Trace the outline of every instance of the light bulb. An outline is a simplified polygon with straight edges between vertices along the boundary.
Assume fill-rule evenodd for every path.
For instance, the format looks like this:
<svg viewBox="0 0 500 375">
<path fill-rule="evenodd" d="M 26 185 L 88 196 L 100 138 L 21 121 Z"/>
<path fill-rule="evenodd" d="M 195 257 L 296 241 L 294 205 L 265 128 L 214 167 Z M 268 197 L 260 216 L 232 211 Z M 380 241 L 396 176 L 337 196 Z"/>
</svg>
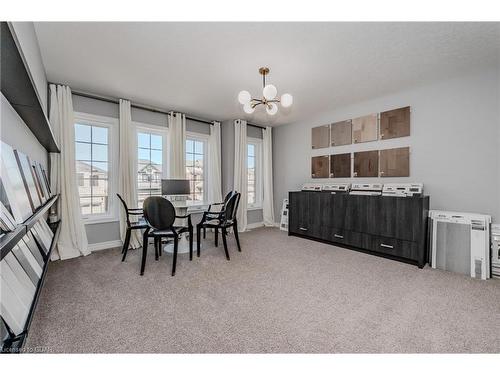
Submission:
<svg viewBox="0 0 500 375">
<path fill-rule="evenodd" d="M 290 94 L 286 93 L 281 96 L 281 105 L 286 108 L 291 106 L 293 103 L 293 96 Z"/>
<path fill-rule="evenodd" d="M 243 108 L 244 112 L 248 114 L 252 114 L 255 110 L 255 108 L 251 106 L 250 102 L 246 102 L 248 103 L 244 104 Z"/>
<path fill-rule="evenodd" d="M 278 105 L 277 107 L 276 103 L 270 103 L 266 110 L 269 115 L 274 115 L 276 114 L 278 110 Z"/>
<path fill-rule="evenodd" d="M 238 101 L 243 105 L 244 105 L 250 102 L 251 98 L 251 96 L 249 92 L 245 90 L 241 91 L 240 92 L 238 95 Z"/>
<path fill-rule="evenodd" d="M 263 95 L 267 100 L 271 100 L 275 98 L 277 94 L 277 90 L 275 86 L 271 84 L 269 84 L 265 86 L 263 90 Z"/>
</svg>

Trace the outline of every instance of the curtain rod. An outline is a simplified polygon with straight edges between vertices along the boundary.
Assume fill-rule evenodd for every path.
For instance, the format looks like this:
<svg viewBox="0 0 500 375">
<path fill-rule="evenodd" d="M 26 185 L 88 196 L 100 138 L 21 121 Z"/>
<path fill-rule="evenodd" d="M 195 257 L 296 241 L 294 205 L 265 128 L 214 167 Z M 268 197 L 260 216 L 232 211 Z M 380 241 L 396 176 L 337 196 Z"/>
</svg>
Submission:
<svg viewBox="0 0 500 375">
<path fill-rule="evenodd" d="M 119 104 L 119 99 L 114 98 L 110 97 L 93 94 L 86 92 L 75 90 L 71 90 L 74 95 L 107 102 L 115 104 Z M 168 115 L 171 112 L 152 107 L 135 103 L 131 103 L 131 107 L 146 110 L 152 112 L 164 114 Z M 186 115 L 186 119 L 193 121 L 210 125 L 213 125 L 213 122 L 211 121 L 193 117 Z M 56 84 L 58 83 L 49 82 L 49 84 Z"/>
<path fill-rule="evenodd" d="M 79 96 L 97 100 L 99 100 L 115 104 L 119 104 L 119 99 L 114 98 L 110 97 L 93 94 L 86 92 L 76 90 L 72 90 L 72 94 Z M 149 111 L 156 113 L 166 114 L 167 116 L 171 112 L 152 107 L 135 103 L 131 103 L 131 107 L 132 107 Z M 198 118 L 193 117 L 186 115 L 186 119 L 193 121 L 210 125 L 213 125 L 213 122 L 206 120 Z M 247 122 L 247 125 L 263 129 L 266 129 L 266 127 L 254 124 Z M 49 84 L 63 85 L 57 83 L 49 82 Z"/>
</svg>

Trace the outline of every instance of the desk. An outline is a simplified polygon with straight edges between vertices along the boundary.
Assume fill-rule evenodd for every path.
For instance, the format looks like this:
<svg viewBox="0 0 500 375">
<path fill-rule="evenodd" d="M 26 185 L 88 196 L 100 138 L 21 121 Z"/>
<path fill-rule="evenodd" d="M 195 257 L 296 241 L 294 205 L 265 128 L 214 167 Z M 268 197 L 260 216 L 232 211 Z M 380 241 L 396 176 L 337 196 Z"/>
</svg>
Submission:
<svg viewBox="0 0 500 375">
<path fill-rule="evenodd" d="M 202 212 L 207 209 L 208 204 L 204 202 L 180 201 L 171 201 L 176 211 L 176 216 L 183 216 L 194 210 Z M 178 254 L 189 253 L 189 242 L 187 233 L 182 233 L 180 237 L 178 244 Z M 163 250 L 168 253 L 173 253 L 174 246 L 172 241 L 164 246 Z M 187 219 L 177 219 L 174 223 L 175 226 L 182 226 L 187 225 Z M 197 241 L 193 239 L 193 251 L 196 251 Z M 193 222 L 193 237 L 195 237 L 196 227 L 196 223 Z"/>
</svg>

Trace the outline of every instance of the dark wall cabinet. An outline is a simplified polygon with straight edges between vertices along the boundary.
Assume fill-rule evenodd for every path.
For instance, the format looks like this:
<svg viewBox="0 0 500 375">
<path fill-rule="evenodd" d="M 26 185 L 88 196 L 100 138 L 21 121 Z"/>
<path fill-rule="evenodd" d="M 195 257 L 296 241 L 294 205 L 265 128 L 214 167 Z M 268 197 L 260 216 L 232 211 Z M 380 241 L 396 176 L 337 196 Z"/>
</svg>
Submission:
<svg viewBox="0 0 500 375">
<path fill-rule="evenodd" d="M 429 197 L 406 197 L 358 196 L 326 192 L 289 192 L 289 235 L 294 235 L 342 245 L 414 264 L 423 267 L 427 262 L 426 236 L 427 218 L 429 207 Z"/>
</svg>

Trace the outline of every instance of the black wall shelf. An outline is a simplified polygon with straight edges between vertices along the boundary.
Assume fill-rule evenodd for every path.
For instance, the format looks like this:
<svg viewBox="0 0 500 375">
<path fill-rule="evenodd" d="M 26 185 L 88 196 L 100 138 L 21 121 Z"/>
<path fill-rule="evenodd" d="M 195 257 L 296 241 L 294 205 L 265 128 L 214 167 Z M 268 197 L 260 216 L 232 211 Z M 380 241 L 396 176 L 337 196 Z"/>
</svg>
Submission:
<svg viewBox="0 0 500 375">
<path fill-rule="evenodd" d="M 59 195 L 56 195 L 49 199 L 45 204 L 38 208 L 36 212 L 22 224 L 21 224 L 13 231 L 7 233 L 2 237 L 0 239 L 0 260 L 2 260 L 14 247 L 24 235 L 26 235 L 33 226 L 50 208 L 58 199 Z"/>
<path fill-rule="evenodd" d="M 0 35 L 1 33 L 1 49 L 0 53 L 1 57 L 1 80 L 0 87 L 2 93 L 26 124 L 41 144 L 46 148 L 48 152 L 54 152 L 59 153 L 60 151 L 53 134 L 30 72 L 7 22 L 1 22 Z"/>
<path fill-rule="evenodd" d="M 18 353 L 22 351 L 22 348 L 27 338 L 29 330 L 31 325 L 42 288 L 44 284 L 49 263 L 52 252 L 56 245 L 59 237 L 61 226 L 61 221 L 51 224 L 49 224 L 54 233 L 51 245 L 48 253 L 46 257 L 42 275 L 38 283 L 34 298 L 22 333 L 14 337 L 9 338 L 2 344 L 2 352 L 7 353 Z"/>
</svg>

